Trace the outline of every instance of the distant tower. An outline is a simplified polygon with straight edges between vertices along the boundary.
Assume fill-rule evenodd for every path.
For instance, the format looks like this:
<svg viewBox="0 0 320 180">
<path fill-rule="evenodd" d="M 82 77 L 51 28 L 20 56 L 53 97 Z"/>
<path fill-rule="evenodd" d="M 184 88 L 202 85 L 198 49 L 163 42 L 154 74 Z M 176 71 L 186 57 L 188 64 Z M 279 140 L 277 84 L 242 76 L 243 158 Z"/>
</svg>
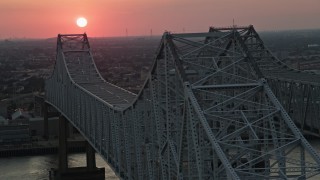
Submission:
<svg viewBox="0 0 320 180">
<path fill-rule="evenodd" d="M 236 27 L 234 17 L 233 20 L 233 27 L 235 30 Z"/>
<path fill-rule="evenodd" d="M 185 33 L 185 29 L 184 26 L 182 30 L 183 32 L 184 33 Z"/>
<path fill-rule="evenodd" d="M 126 31 L 125 34 L 126 32 L 126 37 L 128 37 L 128 29 L 126 27 Z"/>
<path fill-rule="evenodd" d="M 153 34 L 152 29 L 150 29 L 150 38 L 152 38 Z"/>
</svg>

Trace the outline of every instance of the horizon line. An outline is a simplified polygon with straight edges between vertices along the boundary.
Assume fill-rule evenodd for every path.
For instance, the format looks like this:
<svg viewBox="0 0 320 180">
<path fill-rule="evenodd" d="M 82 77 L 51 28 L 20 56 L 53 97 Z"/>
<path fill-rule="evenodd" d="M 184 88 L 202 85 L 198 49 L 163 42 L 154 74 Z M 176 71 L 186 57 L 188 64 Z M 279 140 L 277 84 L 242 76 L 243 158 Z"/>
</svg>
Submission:
<svg viewBox="0 0 320 180">
<path fill-rule="evenodd" d="M 149 37 L 147 38 L 154 37 L 160 37 L 164 34 L 155 34 L 149 35 L 151 34 L 145 35 L 129 35 L 111 36 L 89 36 L 88 33 L 84 32 L 85 33 L 79 33 L 82 34 L 86 33 L 87 34 L 89 38 L 134 38 Z M 0 37 L 1 42 L 3 40 L 42 40 L 55 39 L 56 37 L 26 37 L 28 36 L 22 37 L 14 37 L 16 36 L 4 38 Z M 316 30 L 320 30 L 320 28 L 300 28 L 298 29 L 289 29 L 271 30 L 258 30 L 256 31 L 262 33 L 271 32 L 277 32 L 296 31 L 301 31 Z M 167 31 L 170 32 L 182 34 L 193 33 L 197 33 L 195 32 L 183 32 Z M 67 33 L 57 33 L 57 37 L 59 34 L 69 34 Z M 164 32 L 166 32 L 165 30 Z M 199 32 L 198 30 L 197 32 Z M 208 32 L 207 30 L 206 32 Z M 77 34 L 79 34 L 78 32 Z"/>
</svg>

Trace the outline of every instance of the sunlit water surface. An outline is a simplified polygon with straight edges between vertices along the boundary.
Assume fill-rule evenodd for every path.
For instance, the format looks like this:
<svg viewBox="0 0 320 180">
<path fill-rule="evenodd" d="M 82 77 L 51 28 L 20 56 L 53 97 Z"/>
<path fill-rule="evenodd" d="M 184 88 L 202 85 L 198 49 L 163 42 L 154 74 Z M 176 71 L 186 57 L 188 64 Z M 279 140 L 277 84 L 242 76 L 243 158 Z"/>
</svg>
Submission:
<svg viewBox="0 0 320 180">
<path fill-rule="evenodd" d="M 0 180 L 43 180 L 48 179 L 48 171 L 52 168 L 56 168 L 58 161 L 57 155 L 46 155 L 42 156 L 30 156 L 20 157 L 0 158 Z M 97 167 L 105 167 L 105 175 L 106 179 L 111 180 L 116 180 L 118 179 L 112 170 L 104 160 L 98 155 L 96 155 L 96 161 Z M 86 165 L 86 159 L 85 154 L 70 154 L 69 157 L 69 167 L 80 167 Z M 309 141 L 314 148 L 315 148 L 318 153 L 320 153 L 320 139 L 314 139 Z M 318 176 L 310 179 L 319 179 L 319 174 Z M 307 162 L 310 156 L 306 156 Z"/>
<path fill-rule="evenodd" d="M 57 155 L 44 155 L 42 156 L 30 156 L 20 157 L 0 158 L 0 180 L 47 180 L 49 176 L 49 170 L 52 168 L 56 168 L 58 163 L 58 159 Z M 97 167 L 105 167 L 105 178 L 109 180 L 118 180 L 118 179 L 112 170 L 104 160 L 96 153 L 96 163 Z M 86 166 L 86 158 L 85 154 L 69 154 L 69 167 L 81 167 Z"/>
</svg>

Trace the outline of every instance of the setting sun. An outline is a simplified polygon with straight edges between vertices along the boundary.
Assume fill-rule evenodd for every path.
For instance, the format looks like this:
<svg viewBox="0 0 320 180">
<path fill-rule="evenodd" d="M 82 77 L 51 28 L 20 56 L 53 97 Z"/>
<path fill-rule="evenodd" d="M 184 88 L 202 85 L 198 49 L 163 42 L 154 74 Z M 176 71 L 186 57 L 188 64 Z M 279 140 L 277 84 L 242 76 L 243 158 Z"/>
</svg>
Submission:
<svg viewBox="0 0 320 180">
<path fill-rule="evenodd" d="M 87 26 L 87 20 L 85 18 L 81 17 L 77 19 L 76 23 L 79 27 L 83 27 Z"/>
</svg>

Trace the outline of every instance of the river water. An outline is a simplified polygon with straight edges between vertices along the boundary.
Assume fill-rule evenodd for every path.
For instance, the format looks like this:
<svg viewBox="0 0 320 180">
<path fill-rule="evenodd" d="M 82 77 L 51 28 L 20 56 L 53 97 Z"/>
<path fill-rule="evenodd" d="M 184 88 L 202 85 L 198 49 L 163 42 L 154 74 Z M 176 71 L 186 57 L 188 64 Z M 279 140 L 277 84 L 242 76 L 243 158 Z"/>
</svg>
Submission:
<svg viewBox="0 0 320 180">
<path fill-rule="evenodd" d="M 0 180 L 44 180 L 48 179 L 48 171 L 52 168 L 57 167 L 58 159 L 57 155 L 46 155 L 42 156 L 30 156 L 20 157 L 0 158 Z M 86 159 L 85 154 L 82 153 L 78 154 L 69 154 L 69 167 L 78 167 L 86 165 Z M 105 167 L 105 175 L 106 179 L 111 180 L 116 180 L 118 179 L 112 170 L 102 158 L 96 153 L 96 161 L 97 167 Z M 320 139 L 308 140 L 315 149 L 320 154 Z M 306 156 L 306 160 L 308 161 L 309 156 Z M 311 179 L 319 179 L 315 177 Z"/>
</svg>

